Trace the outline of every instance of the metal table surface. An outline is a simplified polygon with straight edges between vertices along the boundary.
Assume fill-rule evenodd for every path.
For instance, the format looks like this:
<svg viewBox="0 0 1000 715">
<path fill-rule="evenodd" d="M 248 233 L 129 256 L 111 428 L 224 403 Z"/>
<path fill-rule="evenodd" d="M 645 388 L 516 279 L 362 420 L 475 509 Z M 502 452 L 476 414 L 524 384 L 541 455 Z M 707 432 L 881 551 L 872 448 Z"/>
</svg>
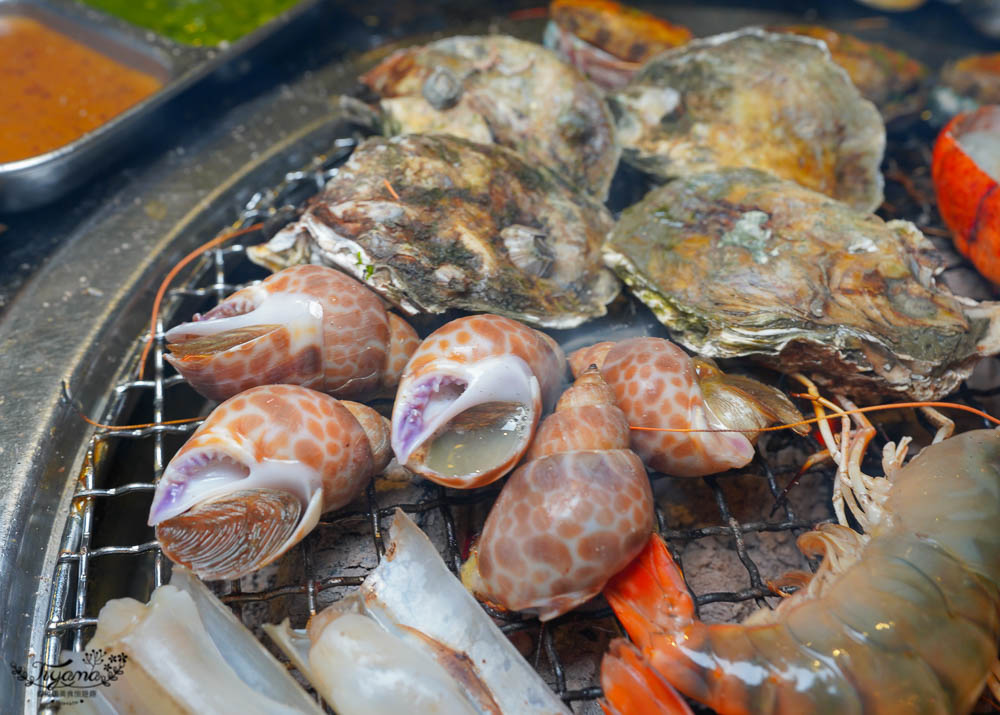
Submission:
<svg viewBox="0 0 1000 715">
<path fill-rule="evenodd" d="M 172 230 L 226 192 L 234 181 L 268 162 L 287 162 L 290 169 L 303 157 L 282 155 L 283 144 L 329 114 L 328 87 L 352 81 L 335 62 L 409 33 L 442 31 L 467 21 L 539 3 L 435 3 L 430 10 L 417 4 L 374 0 L 358 10 L 324 4 L 291 38 L 285 37 L 171 103 L 139 147 L 98 179 L 49 206 L 25 213 L 0 215 L 0 398 L 0 659 L 7 671 L 12 661 L 22 661 L 41 624 L 35 601 L 47 599 L 51 574 L 45 570 L 58 546 L 87 427 L 60 397 L 60 382 L 68 382 L 84 406 L 101 409 L 120 367 L 121 357 L 140 333 L 160 279 L 181 256 Z M 952 6 L 932 2 L 917 13 L 891 17 L 892 28 L 912 38 L 926 31 L 935 42 L 907 49 L 936 68 L 948 56 L 998 47 L 998 42 L 976 35 Z M 802 2 L 728 3 L 723 7 L 704 6 L 703 17 L 728 29 L 747 23 L 761 5 L 818 22 L 877 16 L 871 9 L 843 2 L 823 2 L 804 12 Z M 18 682 L 0 675 L 0 711 L 16 712 L 24 700 Z M 696 34 L 708 34 L 703 28 L 692 27 Z"/>
</svg>

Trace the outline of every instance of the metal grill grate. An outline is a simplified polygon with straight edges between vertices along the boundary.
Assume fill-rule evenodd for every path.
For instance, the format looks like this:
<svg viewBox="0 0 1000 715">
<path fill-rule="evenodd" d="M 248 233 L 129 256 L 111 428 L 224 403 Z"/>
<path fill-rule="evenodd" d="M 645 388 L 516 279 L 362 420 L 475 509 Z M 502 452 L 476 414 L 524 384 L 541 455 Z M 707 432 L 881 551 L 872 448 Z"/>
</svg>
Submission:
<svg viewBox="0 0 1000 715">
<path fill-rule="evenodd" d="M 138 543 L 98 545 L 98 510 L 106 510 L 103 520 L 140 496 L 140 508 L 148 508 L 148 500 L 168 458 L 197 423 L 165 424 L 168 419 L 188 416 L 208 406 L 176 394 L 183 382 L 163 366 L 164 324 L 188 318 L 190 304 L 216 302 L 244 284 L 239 272 L 250 270 L 242 244 L 216 249 L 201 259 L 186 282 L 170 292 L 155 338 L 149 379 L 129 379 L 118 386 L 103 418 L 107 424 L 130 424 L 150 414 L 149 425 L 122 431 L 99 430 L 92 439 L 65 531 L 57 565 L 44 646 L 44 662 L 55 663 L 62 649 L 82 650 L 95 625 L 97 612 L 106 600 L 128 594 L 103 592 L 93 598 L 95 571 L 114 557 L 151 590 L 166 581 L 169 567 L 148 529 L 149 540 Z M 773 564 L 764 569 L 758 563 L 766 549 L 757 543 L 765 533 L 804 531 L 831 514 L 827 482 L 796 490 L 810 495 L 808 515 L 786 501 L 777 476 L 798 466 L 782 454 L 790 448 L 800 455 L 790 436 L 778 434 L 762 440 L 759 458 L 742 472 L 694 480 L 652 474 L 654 493 L 658 493 L 657 526 L 676 554 L 689 543 L 725 541 L 744 569 L 749 586 L 727 580 L 728 590 L 692 587 L 698 607 L 754 601 L 766 607 L 766 598 L 774 596 L 762 573 L 775 572 Z M 620 633 L 607 606 L 573 612 L 548 624 L 488 609 L 507 635 L 529 639 L 523 648 L 562 699 L 581 710 L 596 711 L 593 701 L 601 695 L 596 676 L 602 645 L 590 649 L 590 663 L 581 669 L 589 678 L 568 672 L 579 663 L 579 636 L 594 642 Z M 450 568 L 457 571 L 462 559 L 462 533 L 457 520 L 480 518 L 499 491 L 499 484 L 469 492 L 428 485 L 417 499 L 397 503 L 369 486 L 363 507 L 327 515 L 316 529 L 326 531 L 366 522 L 369 561 L 374 564 L 384 551 L 383 522 L 397 506 L 412 514 L 435 515 L 444 529 L 438 546 Z M 315 566 L 314 540 L 309 537 L 295 548 L 304 566 L 305 578 L 281 580 L 253 592 L 235 581 L 222 597 L 242 617 L 250 606 L 279 602 L 286 613 L 295 599 L 312 615 L 341 589 L 359 586 L 368 567 L 329 572 Z M 279 216 L 281 207 L 301 200 L 318 190 L 350 152 L 357 140 L 345 137 L 330 156 L 317 158 L 308 168 L 287 175 L 276 188 L 260 192 L 247 203 L 234 229 Z M 763 516 L 739 519 L 746 510 L 732 494 L 755 482 L 769 503 L 755 505 Z M 714 515 L 693 526 L 676 509 L 703 509 L 714 502 Z M 132 375 L 137 374 L 141 340 L 127 362 Z M 42 712 L 58 710 L 57 697 L 41 700 Z M 122 475 L 142 474 L 146 481 L 125 480 Z M 734 606 L 721 616 L 730 619 L 740 615 Z M 123 468 L 121 451 L 133 460 Z M 126 450 L 125 443 L 136 443 L 140 449 Z"/>
</svg>

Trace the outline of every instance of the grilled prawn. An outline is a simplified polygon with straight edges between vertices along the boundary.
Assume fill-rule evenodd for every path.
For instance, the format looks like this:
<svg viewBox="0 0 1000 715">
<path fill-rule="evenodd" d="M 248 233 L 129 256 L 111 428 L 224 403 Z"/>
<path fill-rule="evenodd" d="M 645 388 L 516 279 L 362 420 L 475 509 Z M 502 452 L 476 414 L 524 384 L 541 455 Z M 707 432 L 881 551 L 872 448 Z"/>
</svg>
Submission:
<svg viewBox="0 0 1000 715">
<path fill-rule="evenodd" d="M 474 592 L 509 609 L 536 613 L 541 621 L 552 619 L 599 594 L 607 580 L 639 553 L 653 528 L 653 500 L 646 472 L 639 457 L 629 449 L 629 428 L 623 412 L 614 404 L 614 394 L 595 367 L 585 371 L 561 397 L 555 411 L 540 426 L 523 465 L 512 474 L 490 512 L 474 554 L 463 568 L 463 579 Z"/>
<path fill-rule="evenodd" d="M 632 430 L 631 446 L 649 468 L 676 476 L 703 476 L 747 465 L 754 457 L 755 431 L 775 422 L 798 422 L 802 417 L 789 400 L 779 391 L 750 378 L 722 373 L 711 360 L 692 357 L 666 339 L 646 337 L 629 339 L 619 343 L 603 342 L 577 351 L 569 356 L 573 375 L 579 375 L 591 364 L 597 365 L 614 392 L 617 403 L 632 427 L 722 429 L 745 430 L 741 432 L 699 432 L 685 433 Z"/>
<path fill-rule="evenodd" d="M 547 335 L 508 318 L 487 314 L 462 317 L 441 327 L 423 341 L 404 370 L 392 414 L 392 448 L 399 462 L 430 480 L 450 487 L 471 488 L 488 484 L 510 471 L 527 450 L 544 406 L 550 407 L 555 400 L 565 369 L 565 356 L 554 340 Z"/>
<path fill-rule="evenodd" d="M 656 672 L 683 693 L 723 713 L 888 713 L 909 712 L 968 713 L 973 707 L 996 661 L 1000 624 L 1000 432 L 983 430 L 965 433 L 929 447 L 899 470 L 905 447 L 885 450 L 886 479 L 871 479 L 860 472 L 861 449 L 844 437 L 839 451 L 838 481 L 850 491 L 849 506 L 866 533 L 860 535 L 844 526 L 827 524 L 799 538 L 802 549 L 827 556 L 815 577 L 772 611 L 759 611 L 742 624 L 704 624 L 695 618 L 693 601 L 662 540 L 655 536 L 638 558 L 610 582 L 604 593 L 631 637 Z M 615 664 L 609 690 L 617 692 L 616 682 L 642 671 Z"/>
<path fill-rule="evenodd" d="M 369 399 L 395 387 L 403 367 L 419 342 L 416 332 L 402 319 L 387 312 L 381 300 L 358 281 L 331 268 L 313 265 L 288 267 L 257 284 L 235 292 L 210 311 L 166 332 L 170 353 L 164 357 L 202 396 L 221 401 L 254 386 L 281 383 L 302 385 L 343 398 Z"/>
<path fill-rule="evenodd" d="M 149 517 L 163 551 L 172 561 L 185 565 L 203 579 L 236 579 L 278 558 L 314 528 L 321 513 L 344 506 L 360 493 L 369 480 L 383 469 L 390 459 L 387 422 L 370 407 L 337 399 L 296 385 L 271 385 L 250 389 L 219 405 L 171 460 L 157 485 Z"/>
</svg>

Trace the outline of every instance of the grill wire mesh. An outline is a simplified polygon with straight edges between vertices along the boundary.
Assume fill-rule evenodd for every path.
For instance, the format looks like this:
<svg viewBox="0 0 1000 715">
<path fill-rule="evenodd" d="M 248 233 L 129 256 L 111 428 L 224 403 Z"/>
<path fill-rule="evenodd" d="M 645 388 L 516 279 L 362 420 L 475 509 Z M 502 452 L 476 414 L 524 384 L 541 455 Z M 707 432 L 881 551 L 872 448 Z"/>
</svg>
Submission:
<svg viewBox="0 0 1000 715">
<path fill-rule="evenodd" d="M 212 250 L 195 265 L 186 281 L 169 291 L 144 380 L 137 378 L 141 339 L 124 367 L 126 378 L 115 389 L 101 420 L 107 424 L 149 423 L 125 430 L 98 429 L 89 444 L 56 565 L 44 645 L 44 663 L 56 663 L 62 650 L 81 651 L 93 632 L 99 610 L 106 600 L 127 595 L 146 601 L 151 591 L 169 579 L 169 565 L 147 527 L 147 541 L 115 544 L 113 523 L 129 508 L 144 522 L 153 489 L 168 459 L 199 423 L 169 424 L 169 420 L 207 413 L 206 402 L 190 393 L 175 399 L 174 394 L 189 388 L 164 363 L 164 325 L 187 320 L 195 308 L 203 311 L 246 283 L 245 274 L 256 270 L 244 256 L 245 246 L 238 244 Z M 832 515 L 829 497 L 831 466 L 812 471 L 816 483 L 794 487 L 789 494 L 811 491 L 809 513 L 801 513 L 784 494 L 804 455 L 819 448 L 815 442 L 782 432 L 762 438 L 757 459 L 743 471 L 699 479 L 678 479 L 660 474 L 650 474 L 657 500 L 656 525 L 679 561 L 685 546 L 701 541 L 715 541 L 737 557 L 746 577 L 725 582 L 728 590 L 699 587 L 685 571 L 702 617 L 710 604 L 737 605 L 707 615 L 731 621 L 745 614 L 750 602 L 765 608 L 776 596 L 766 579 L 777 575 L 773 563 L 763 570 L 758 563 L 767 546 L 761 535 L 773 533 L 799 534 Z M 391 491 L 380 492 L 371 484 L 359 505 L 324 516 L 316 530 L 336 534 L 353 529 L 361 533 L 370 557 L 363 564 L 329 572 L 315 567 L 317 540 L 309 536 L 294 549 L 305 568 L 297 578 L 279 578 L 248 590 L 246 579 L 221 588 L 221 598 L 251 626 L 259 625 L 261 605 L 274 621 L 273 603 L 284 613 L 300 613 L 297 626 L 347 589 L 357 587 L 384 551 L 385 523 L 397 506 L 414 515 L 434 516 L 442 555 L 451 569 L 457 571 L 466 545 L 458 521 L 469 522 L 474 533 L 501 485 L 461 492 L 425 483 L 416 499 L 395 500 Z M 608 638 L 623 635 L 608 607 L 600 602 L 545 624 L 485 607 L 559 695 L 577 711 L 597 712 L 599 657 Z M 239 229 L 261 221 L 276 223 L 287 219 L 287 206 L 298 204 L 321 188 L 350 153 L 359 137 L 344 137 L 331 151 L 301 170 L 287 174 L 277 187 L 253 195 L 232 228 Z M 690 527 L 681 507 L 667 498 L 678 494 L 692 501 L 714 504 L 714 517 Z M 767 500 L 757 517 L 747 517 L 739 492 L 747 488 L 748 479 L 757 483 Z M 116 558 L 115 568 L 131 573 L 129 592 L 114 592 L 97 585 Z M 579 637 L 591 642 L 582 678 L 568 673 L 571 665 L 579 669 Z M 959 398 L 969 403 L 996 391 L 964 389 Z M 41 712 L 56 712 L 61 701 L 49 694 L 40 700 Z M 880 426 L 875 449 L 893 436 Z M 816 566 L 799 556 L 798 568 Z"/>
</svg>

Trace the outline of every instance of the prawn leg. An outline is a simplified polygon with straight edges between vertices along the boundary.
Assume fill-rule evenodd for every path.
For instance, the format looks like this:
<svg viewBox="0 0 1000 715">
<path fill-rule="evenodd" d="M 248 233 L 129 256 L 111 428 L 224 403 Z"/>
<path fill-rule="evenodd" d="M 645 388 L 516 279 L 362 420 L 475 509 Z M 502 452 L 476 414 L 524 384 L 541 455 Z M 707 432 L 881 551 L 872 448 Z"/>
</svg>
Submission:
<svg viewBox="0 0 1000 715">
<path fill-rule="evenodd" d="M 800 645 L 778 624 L 766 624 L 754 627 L 731 624 L 706 624 L 696 619 L 694 601 L 687 589 L 682 573 L 671 557 L 663 539 L 655 534 L 639 556 L 605 587 L 604 594 L 619 621 L 651 667 L 681 693 L 727 715 L 749 715 L 753 713 L 776 713 L 783 715 L 820 710 L 840 686 L 839 674 L 829 661 L 810 667 L 810 677 L 815 686 L 802 691 L 781 686 L 786 673 L 799 671 L 797 665 L 803 658 Z M 607 693 L 630 687 L 634 675 L 609 672 L 602 674 L 602 683 Z M 847 707 L 841 712 L 854 713 L 857 708 Z"/>
<path fill-rule="evenodd" d="M 601 679 L 604 695 L 600 705 L 605 715 L 693 715 L 693 711 L 681 695 L 667 682 L 656 671 L 636 648 L 623 639 L 615 639 L 602 659 Z"/>
<path fill-rule="evenodd" d="M 938 428 L 932 441 L 934 445 L 952 436 L 954 432 L 955 422 L 933 407 L 925 406 L 919 408 L 924 415 L 934 426 Z"/>
</svg>

